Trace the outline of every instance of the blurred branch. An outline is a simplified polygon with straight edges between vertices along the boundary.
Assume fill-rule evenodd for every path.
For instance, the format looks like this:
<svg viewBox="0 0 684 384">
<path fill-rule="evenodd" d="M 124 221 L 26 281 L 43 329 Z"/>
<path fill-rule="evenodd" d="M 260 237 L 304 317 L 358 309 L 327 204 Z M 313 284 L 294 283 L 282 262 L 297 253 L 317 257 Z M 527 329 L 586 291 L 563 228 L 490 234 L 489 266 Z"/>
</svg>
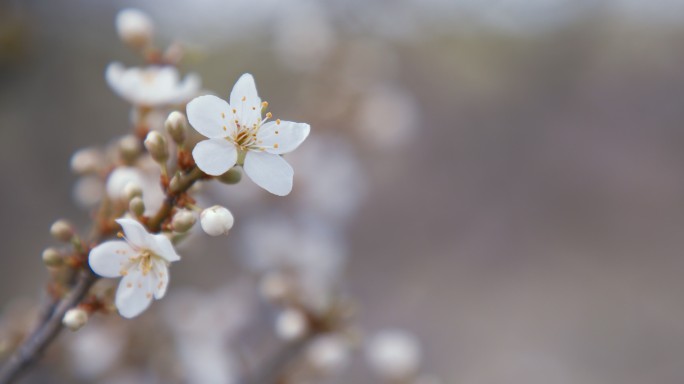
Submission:
<svg viewBox="0 0 684 384">
<path fill-rule="evenodd" d="M 8 360 L 0 372 L 0 384 L 6 384 L 12 382 L 24 369 L 41 356 L 44 350 L 55 338 L 59 333 L 62 328 L 62 320 L 66 312 L 78 304 L 88 292 L 90 288 L 98 278 L 88 269 L 84 269 L 81 274 L 76 284 L 70 292 L 59 302 L 51 316 L 42 324 L 29 335 L 18 349 Z"/>
<path fill-rule="evenodd" d="M 243 384 L 278 384 L 283 374 L 288 368 L 299 356 L 308 344 L 317 336 L 314 332 L 302 338 L 285 345 L 271 359 L 266 362 L 262 368 L 251 377 L 246 379 Z"/>
</svg>

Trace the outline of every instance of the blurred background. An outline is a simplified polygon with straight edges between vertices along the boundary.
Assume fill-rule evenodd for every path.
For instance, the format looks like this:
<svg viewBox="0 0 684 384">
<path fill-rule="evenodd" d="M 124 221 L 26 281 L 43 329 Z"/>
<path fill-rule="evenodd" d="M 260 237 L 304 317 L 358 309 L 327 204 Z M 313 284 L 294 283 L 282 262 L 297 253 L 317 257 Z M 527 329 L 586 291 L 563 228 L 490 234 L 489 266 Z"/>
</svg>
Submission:
<svg viewBox="0 0 684 384">
<path fill-rule="evenodd" d="M 140 62 L 117 38 L 113 20 L 118 10 L 131 5 L 146 11 L 157 23 L 157 37 L 163 42 L 181 41 L 188 51 L 181 70 L 201 74 L 204 88 L 226 97 L 240 73 L 253 73 L 260 93 L 276 117 L 312 124 L 312 136 L 289 160 L 295 167 L 295 188 L 290 198 L 273 199 L 244 181 L 230 196 L 213 189 L 207 201 L 223 203 L 236 213 L 236 233 L 223 239 L 200 237 L 186 246 L 187 262 L 174 266 L 170 297 L 188 286 L 210 291 L 240 278 L 239 257 L 254 222 L 276 215 L 325 232 L 344 271 L 345 289 L 358 300 L 360 324 L 370 333 L 390 326 L 408 330 L 421 340 L 425 369 L 449 383 L 480 384 L 525 383 L 681 383 L 684 376 L 684 257 L 684 44 L 684 1 L 668 0 L 375 0 L 335 2 L 221 0 L 109 2 L 69 1 L 0 1 L 0 205 L 0 308 L 7 312 L 37 300 L 48 275 L 40 259 L 41 250 L 54 242 L 47 231 L 54 219 L 64 217 L 85 228 L 89 212 L 74 201 L 76 177 L 69 170 L 70 155 L 79 148 L 107 143 L 129 130 L 129 106 L 109 89 L 102 74 L 111 60 L 137 66 Z M 46 382 L 70 382 L 68 368 L 50 364 L 49 358 L 36 375 Z M 368 371 L 358 367 L 333 382 L 370 382 Z M 84 374 L 82 382 L 105 382 Z"/>
</svg>

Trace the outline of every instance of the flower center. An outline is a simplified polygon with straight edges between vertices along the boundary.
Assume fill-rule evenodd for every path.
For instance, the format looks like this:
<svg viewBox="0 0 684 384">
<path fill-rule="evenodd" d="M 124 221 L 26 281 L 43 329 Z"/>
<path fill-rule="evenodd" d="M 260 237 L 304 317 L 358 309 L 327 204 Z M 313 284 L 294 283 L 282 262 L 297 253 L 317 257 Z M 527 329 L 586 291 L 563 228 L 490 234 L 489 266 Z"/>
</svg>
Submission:
<svg viewBox="0 0 684 384">
<path fill-rule="evenodd" d="M 145 276 L 150 273 L 154 267 L 153 259 L 160 257 L 148 249 L 144 249 L 137 258 L 140 268 L 142 272 L 143 276 Z"/>
</svg>

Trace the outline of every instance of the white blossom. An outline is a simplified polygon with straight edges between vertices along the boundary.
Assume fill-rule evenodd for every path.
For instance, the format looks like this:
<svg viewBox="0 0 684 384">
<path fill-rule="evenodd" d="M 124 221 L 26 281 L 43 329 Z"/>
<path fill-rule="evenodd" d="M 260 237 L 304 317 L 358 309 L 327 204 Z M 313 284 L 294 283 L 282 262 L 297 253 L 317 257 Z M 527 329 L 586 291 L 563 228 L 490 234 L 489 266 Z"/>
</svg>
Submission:
<svg viewBox="0 0 684 384">
<path fill-rule="evenodd" d="M 259 186 L 274 194 L 282 196 L 289 194 L 292 188 L 293 169 L 280 155 L 293 151 L 305 140 L 310 131 L 310 125 L 303 123 L 297 123 L 279 120 L 267 122 L 271 114 L 262 119 L 262 109 L 266 106 L 259 98 L 253 77 L 249 74 L 244 74 L 237 81 L 230 94 L 230 103 L 212 95 L 206 95 L 194 99 L 187 105 L 187 114 L 190 124 L 200 133 L 208 138 L 195 146 L 193 156 L 199 168 L 206 173 L 215 176 L 221 175 L 240 162 L 243 166 L 245 173 Z"/>
<path fill-rule="evenodd" d="M 185 103 L 197 94 L 200 89 L 201 82 L 199 77 L 195 74 L 189 74 L 181 81 L 177 68 L 169 66 L 150 66 L 143 68 L 136 67 L 126 68 L 121 63 L 111 63 L 106 70 L 106 80 L 110 87 L 121 97 L 133 104 L 144 106 L 153 107 Z"/>
<path fill-rule="evenodd" d="M 101 276 L 110 278 L 123 277 L 117 290 L 115 303 L 118 310 L 123 317 L 130 318 L 137 316 L 149 306 L 153 298 L 160 299 L 165 295 L 169 280 L 168 265 L 172 262 L 180 260 L 168 238 L 162 234 L 151 234 L 138 222 L 133 219 L 116 219 L 123 229 L 125 235 L 123 240 L 115 240 L 104 242 L 90 251 L 89 262 L 90 266 L 94 272 Z"/>
</svg>

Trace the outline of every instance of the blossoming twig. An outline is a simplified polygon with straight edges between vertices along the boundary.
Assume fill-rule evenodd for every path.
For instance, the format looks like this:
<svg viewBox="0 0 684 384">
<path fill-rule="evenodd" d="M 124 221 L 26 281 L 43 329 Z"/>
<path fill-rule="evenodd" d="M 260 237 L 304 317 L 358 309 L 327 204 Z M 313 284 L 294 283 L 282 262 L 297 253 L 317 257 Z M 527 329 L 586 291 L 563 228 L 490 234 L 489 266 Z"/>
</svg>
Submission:
<svg viewBox="0 0 684 384">
<path fill-rule="evenodd" d="M 92 286 L 99 278 L 88 268 L 83 268 L 75 284 L 61 300 L 49 300 L 41 311 L 38 326 L 25 339 L 15 352 L 7 361 L 0 371 L 0 384 L 8 384 L 17 378 L 20 373 L 34 362 L 42 353 L 45 349 L 56 337 L 63 328 L 62 320 L 68 310 L 77 306 L 86 295 Z M 198 180 L 204 175 L 198 168 L 192 168 L 189 172 L 179 178 L 177 183 L 173 183 L 168 189 L 164 203 L 148 224 L 148 228 L 154 232 L 159 230 L 163 222 L 169 219 L 176 199 L 185 192 Z M 94 244 L 114 235 L 115 231 L 111 230 L 100 231 L 94 242 Z M 107 204 L 106 200 L 103 204 Z"/>
</svg>

